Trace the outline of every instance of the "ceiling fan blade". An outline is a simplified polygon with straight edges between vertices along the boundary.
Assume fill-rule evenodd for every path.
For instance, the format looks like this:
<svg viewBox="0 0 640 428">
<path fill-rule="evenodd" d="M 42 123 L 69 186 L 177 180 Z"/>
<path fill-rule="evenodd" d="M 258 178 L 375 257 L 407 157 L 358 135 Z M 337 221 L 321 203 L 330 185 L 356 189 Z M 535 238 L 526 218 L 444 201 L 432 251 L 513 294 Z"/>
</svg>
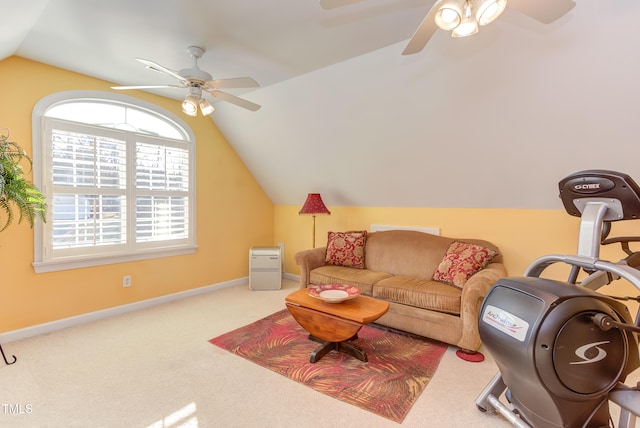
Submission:
<svg viewBox="0 0 640 428">
<path fill-rule="evenodd" d="M 575 2 L 572 0 L 508 0 L 507 7 L 511 8 L 545 24 L 551 23 L 563 16 L 576 6 Z"/>
<path fill-rule="evenodd" d="M 436 6 L 438 6 L 441 2 L 436 2 L 431 8 L 417 29 L 402 53 L 404 55 L 414 54 L 420 52 L 426 45 L 438 28 L 435 22 L 435 17 L 437 10 Z M 533 1 L 540 1 L 538 0 L 530 0 Z"/>
<path fill-rule="evenodd" d="M 177 88 L 184 88 L 184 86 L 172 85 L 138 85 L 136 86 L 113 86 L 110 88 L 117 90 L 123 90 L 144 89 L 156 89 Z"/>
<path fill-rule="evenodd" d="M 212 91 L 207 91 L 214 97 L 229 102 L 252 111 L 256 111 L 261 108 L 261 106 L 252 102 L 246 100 L 238 97 L 234 95 L 219 91 L 215 90 L 210 90 Z"/>
<path fill-rule="evenodd" d="M 323 9 L 327 10 L 341 7 L 360 2 L 363 0 L 320 0 L 320 4 Z"/>
<path fill-rule="evenodd" d="M 140 62 L 148 68 L 164 73 L 175 78 L 184 84 L 188 85 L 189 81 L 175 71 L 171 70 L 152 61 L 138 58 L 135 59 Z"/>
<path fill-rule="evenodd" d="M 235 78 L 213 80 L 205 82 L 205 89 L 215 89 L 238 88 L 246 88 L 259 87 L 259 84 L 253 79 L 249 77 L 241 77 Z"/>
</svg>

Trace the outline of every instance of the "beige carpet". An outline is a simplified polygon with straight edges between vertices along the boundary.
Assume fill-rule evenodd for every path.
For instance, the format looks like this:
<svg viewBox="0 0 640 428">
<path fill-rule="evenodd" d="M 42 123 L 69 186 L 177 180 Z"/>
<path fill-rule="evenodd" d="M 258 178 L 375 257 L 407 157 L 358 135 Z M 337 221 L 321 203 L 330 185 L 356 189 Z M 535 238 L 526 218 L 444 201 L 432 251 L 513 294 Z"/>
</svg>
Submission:
<svg viewBox="0 0 640 428">
<path fill-rule="evenodd" d="M 207 341 L 212 337 L 245 325 L 284 308 L 284 296 L 298 287 L 293 281 L 284 281 L 282 291 L 250 291 L 246 285 L 218 290 L 204 295 L 4 345 L 7 356 L 16 354 L 18 361 L 10 366 L 0 365 L 0 427 L 64 427 L 153 428 L 256 427 L 399 427 L 510 427 L 500 416 L 480 413 L 475 406 L 475 399 L 496 371 L 489 355 L 485 362 L 473 364 L 462 361 L 455 356 L 455 349 L 448 349 L 435 375 L 401 425 L 315 391 L 212 345 Z"/>
</svg>

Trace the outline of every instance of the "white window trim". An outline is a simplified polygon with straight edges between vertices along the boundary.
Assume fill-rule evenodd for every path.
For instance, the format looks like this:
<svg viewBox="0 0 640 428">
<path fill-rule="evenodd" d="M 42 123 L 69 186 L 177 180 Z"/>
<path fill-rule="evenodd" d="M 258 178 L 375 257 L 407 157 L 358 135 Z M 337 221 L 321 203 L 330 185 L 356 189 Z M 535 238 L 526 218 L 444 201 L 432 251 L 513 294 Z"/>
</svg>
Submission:
<svg viewBox="0 0 640 428">
<path fill-rule="evenodd" d="M 35 273 L 42 273 L 120 263 L 144 260 L 156 258 L 193 254 L 197 250 L 196 237 L 196 193 L 195 166 L 196 154 L 195 135 L 188 125 L 176 115 L 155 105 L 136 98 L 114 93 L 98 91 L 64 91 L 44 97 L 36 104 L 32 112 L 33 182 L 45 194 L 50 204 L 51 198 L 43 184 L 43 179 L 46 168 L 46 163 L 43 159 L 43 144 L 45 132 L 43 118 L 47 110 L 57 103 L 73 100 L 82 100 L 111 101 L 130 105 L 153 112 L 168 119 L 184 131 L 187 141 L 191 143 L 190 174 L 193 178 L 190 182 L 190 189 L 194 197 L 190 199 L 189 223 L 190 227 L 190 244 L 173 247 L 169 246 L 144 250 L 138 250 L 134 253 L 105 255 L 78 258 L 74 257 L 45 261 L 43 253 L 46 229 L 41 222 L 36 222 L 34 229 L 34 262 L 32 263 Z M 51 210 L 47 211 L 47 221 L 51 221 Z"/>
</svg>

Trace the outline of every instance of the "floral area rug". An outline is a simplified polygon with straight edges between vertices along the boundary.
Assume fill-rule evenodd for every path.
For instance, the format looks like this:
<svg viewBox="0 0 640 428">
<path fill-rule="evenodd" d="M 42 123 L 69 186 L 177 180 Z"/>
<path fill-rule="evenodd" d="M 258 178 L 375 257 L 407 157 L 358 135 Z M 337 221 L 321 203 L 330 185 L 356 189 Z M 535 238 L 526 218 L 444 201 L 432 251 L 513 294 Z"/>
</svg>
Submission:
<svg viewBox="0 0 640 428">
<path fill-rule="evenodd" d="M 363 362 L 342 352 L 332 351 L 315 363 L 309 363 L 310 354 L 320 345 L 308 339 L 308 334 L 285 309 L 253 323 L 210 340 L 208 342 L 325 394 L 379 415 L 396 422 L 401 423 L 434 374 L 447 347 L 445 344 L 417 336 L 372 326 L 364 326 L 360 331 L 355 343 L 368 354 L 368 362 Z"/>
</svg>

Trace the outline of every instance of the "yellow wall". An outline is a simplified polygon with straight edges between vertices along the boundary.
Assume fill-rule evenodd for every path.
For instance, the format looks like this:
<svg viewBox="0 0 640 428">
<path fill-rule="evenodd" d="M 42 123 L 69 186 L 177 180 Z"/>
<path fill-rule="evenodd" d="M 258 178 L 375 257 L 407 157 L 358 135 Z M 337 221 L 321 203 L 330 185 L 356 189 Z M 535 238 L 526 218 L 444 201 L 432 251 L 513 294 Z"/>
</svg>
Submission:
<svg viewBox="0 0 640 428">
<path fill-rule="evenodd" d="M 512 275 L 520 275 L 533 259 L 543 254 L 575 252 L 578 219 L 570 217 L 562 211 L 548 210 L 463 209 L 458 209 L 355 207 L 333 207 L 328 205 L 331 215 L 316 216 L 316 246 L 325 246 L 327 231 L 337 231 L 370 229 L 370 224 L 378 224 L 430 228 L 440 228 L 440 235 L 456 238 L 476 238 L 489 240 L 498 246 L 503 253 L 507 268 Z M 287 249 L 285 263 L 289 272 L 300 273 L 294 261 L 295 251 L 311 247 L 312 221 L 311 216 L 301 216 L 297 214 L 300 208 L 296 206 L 276 206 L 275 239 L 280 242 L 284 242 Z"/>
<path fill-rule="evenodd" d="M 183 114 L 177 101 L 133 90 L 127 94 L 155 104 L 183 118 L 193 129 L 197 142 L 197 248 L 196 254 L 51 273 L 35 274 L 31 265 L 33 261 L 33 232 L 25 222 L 11 226 L 0 235 L 0 333 L 185 290 L 245 277 L 248 272 L 248 249 L 254 245 L 273 245 L 274 206 L 209 117 L 190 118 Z M 16 57 L 0 61 L 0 128 L 9 128 L 12 139 L 32 153 L 31 116 L 34 105 L 44 96 L 65 90 L 110 90 L 111 83 Z M 132 275 L 132 288 L 122 288 L 122 275 Z"/>
<path fill-rule="evenodd" d="M 569 216 L 564 210 L 486 209 L 402 208 L 358 207 L 335 207 L 325 200 L 331 214 L 316 217 L 316 247 L 326 246 L 327 231 L 370 230 L 370 224 L 377 224 L 431 228 L 439 228 L 441 235 L 453 238 L 474 238 L 485 239 L 497 245 L 502 252 L 510 276 L 521 276 L 528 265 L 539 257 L 548 254 L 576 254 L 580 218 Z M 299 268 L 294 261 L 295 252 L 310 248 L 312 244 L 312 217 L 298 214 L 300 206 L 275 206 L 275 240 L 285 244 L 285 265 L 287 272 L 299 274 Z M 640 235 L 639 222 L 622 222 L 613 224 L 611 236 Z M 619 282 L 602 290 L 608 293 L 620 295 L 639 294 L 631 285 Z M 546 270 L 543 276 L 566 281 L 569 270 L 561 263 Z M 617 245 L 604 247 L 601 251 L 601 258 L 616 261 L 626 256 Z"/>
<path fill-rule="evenodd" d="M 127 93 L 158 105 L 181 117 L 192 127 L 197 139 L 197 239 L 199 247 L 196 254 L 35 275 L 33 271 L 33 232 L 26 223 L 14 225 L 0 234 L 0 333 L 185 290 L 245 277 L 248 271 L 248 249 L 255 245 L 271 245 L 277 242 L 285 243 L 285 268 L 287 273 L 300 274 L 293 258 L 296 252 L 311 247 L 312 217 L 298 215 L 299 206 L 274 206 L 210 118 L 183 116 L 177 101 L 141 92 Z M 440 228 L 442 236 L 486 239 L 501 247 L 510 276 L 519 276 L 536 257 L 551 253 L 576 253 L 579 220 L 559 210 L 475 209 L 364 207 L 335 207 L 325 200 L 332 212 L 331 216 L 318 216 L 316 222 L 316 246 L 324 246 L 327 232 L 370 228 L 371 224 Z M 110 83 L 20 58 L 12 57 L 0 62 L 0 128 L 9 128 L 12 139 L 31 152 L 31 115 L 34 105 L 44 96 L 64 90 L 109 90 Z M 614 235 L 638 235 L 637 226 L 627 222 L 613 225 Z M 624 256 L 617 247 L 603 250 L 603 258 L 616 260 Z M 133 286 L 125 289 L 122 285 L 122 275 L 132 275 Z M 550 274 L 560 279 L 566 278 L 565 271 Z M 627 288 L 617 294 L 638 294 Z"/>
</svg>

